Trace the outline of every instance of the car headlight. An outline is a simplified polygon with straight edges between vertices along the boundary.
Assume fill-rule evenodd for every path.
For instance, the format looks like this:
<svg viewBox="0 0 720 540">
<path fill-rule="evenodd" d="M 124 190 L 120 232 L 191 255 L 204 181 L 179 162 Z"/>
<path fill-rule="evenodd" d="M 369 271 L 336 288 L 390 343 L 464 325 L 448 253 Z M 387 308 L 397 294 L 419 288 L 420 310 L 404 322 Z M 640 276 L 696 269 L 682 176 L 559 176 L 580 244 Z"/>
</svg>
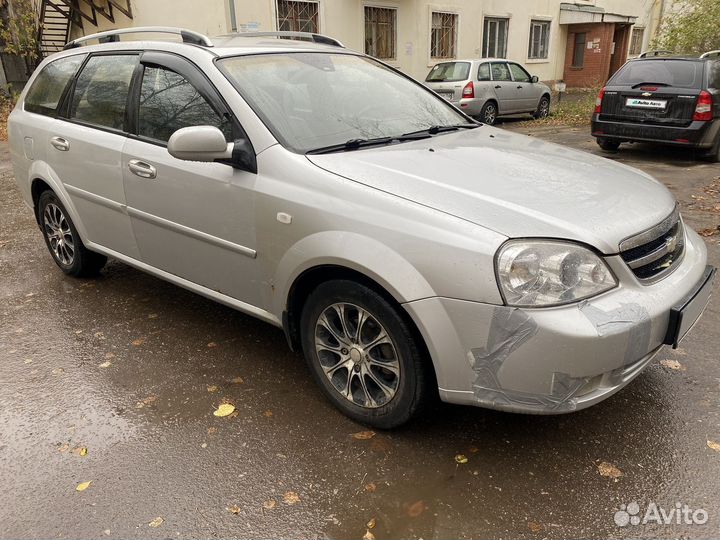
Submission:
<svg viewBox="0 0 720 540">
<path fill-rule="evenodd" d="M 617 285 L 616 279 L 603 260 L 590 250 L 580 245 L 561 241 L 531 240 L 514 240 L 504 243 L 496 257 L 497 274 L 501 291 L 507 305 L 526 307 L 550 306 L 571 303 L 596 295 L 613 288 Z"/>
</svg>

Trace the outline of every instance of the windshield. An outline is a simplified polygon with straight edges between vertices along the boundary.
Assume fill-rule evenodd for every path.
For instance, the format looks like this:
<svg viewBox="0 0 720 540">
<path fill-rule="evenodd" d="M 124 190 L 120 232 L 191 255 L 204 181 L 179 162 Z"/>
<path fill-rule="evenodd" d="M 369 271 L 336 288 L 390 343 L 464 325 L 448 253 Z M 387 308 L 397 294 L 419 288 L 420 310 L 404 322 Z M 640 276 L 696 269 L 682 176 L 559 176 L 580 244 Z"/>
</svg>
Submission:
<svg viewBox="0 0 720 540">
<path fill-rule="evenodd" d="M 448 62 L 435 65 L 431 70 L 426 78 L 426 82 L 450 82 L 467 80 L 469 77 L 470 63 L 466 62 Z"/>
<path fill-rule="evenodd" d="M 652 83 L 665 86 L 685 88 L 700 88 L 702 84 L 702 72 L 703 64 L 699 62 L 668 59 L 670 60 L 652 60 L 628 62 L 610 81 L 610 85 L 634 86 L 644 83 Z"/>
<path fill-rule="evenodd" d="M 293 151 L 304 153 L 314 149 L 344 143 L 351 140 L 392 137 L 432 127 L 467 123 L 468 119 L 430 91 L 369 58 L 346 54 L 312 53 L 283 53 L 240 56 L 219 60 L 218 65 L 248 103 L 268 127 L 281 144 Z"/>
</svg>

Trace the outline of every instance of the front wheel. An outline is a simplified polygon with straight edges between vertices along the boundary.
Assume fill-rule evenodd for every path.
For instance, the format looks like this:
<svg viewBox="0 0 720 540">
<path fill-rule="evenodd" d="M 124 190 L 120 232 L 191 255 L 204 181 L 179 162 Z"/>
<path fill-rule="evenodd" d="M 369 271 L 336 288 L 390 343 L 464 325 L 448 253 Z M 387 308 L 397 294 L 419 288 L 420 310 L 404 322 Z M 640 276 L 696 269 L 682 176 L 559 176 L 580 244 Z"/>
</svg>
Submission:
<svg viewBox="0 0 720 540">
<path fill-rule="evenodd" d="M 535 119 L 539 119 L 548 117 L 550 112 L 550 100 L 548 96 L 543 96 L 540 101 L 537 108 L 535 113 L 533 115 Z"/>
<path fill-rule="evenodd" d="M 303 308 L 301 319 L 302 342 L 304 354 L 312 374 L 330 401 L 345 414 L 356 421 L 383 429 L 399 426 L 412 418 L 428 400 L 431 393 L 431 374 L 424 354 L 411 327 L 395 306 L 374 290 L 353 281 L 335 280 L 321 284 L 308 298 Z"/>
<path fill-rule="evenodd" d="M 491 101 L 487 101 L 484 105 L 479 116 L 479 120 L 484 123 L 488 125 L 494 125 L 497 120 L 498 112 L 497 105 Z"/>
<path fill-rule="evenodd" d="M 54 260 L 64 273 L 76 277 L 91 276 L 96 274 L 100 271 L 107 261 L 106 257 L 87 249 L 82 242 L 75 226 L 66 209 L 54 192 L 47 190 L 40 195 L 38 203 L 38 215 L 41 229 L 46 244 Z"/>
<path fill-rule="evenodd" d="M 600 137 L 596 141 L 600 148 L 605 151 L 614 152 L 618 150 L 620 146 L 620 142 L 615 141 Z"/>
</svg>

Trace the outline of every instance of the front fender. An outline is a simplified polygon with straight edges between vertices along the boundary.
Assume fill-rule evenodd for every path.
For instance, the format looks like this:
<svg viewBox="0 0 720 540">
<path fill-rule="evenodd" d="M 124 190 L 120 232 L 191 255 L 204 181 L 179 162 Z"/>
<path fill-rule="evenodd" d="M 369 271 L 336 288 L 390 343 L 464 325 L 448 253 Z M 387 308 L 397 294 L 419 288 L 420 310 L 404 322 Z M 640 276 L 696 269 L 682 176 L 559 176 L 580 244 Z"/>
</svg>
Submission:
<svg viewBox="0 0 720 540">
<path fill-rule="evenodd" d="M 345 267 L 359 272 L 378 283 L 399 303 L 435 296 L 435 292 L 425 278 L 414 268 L 412 264 L 388 246 L 375 239 L 355 233 L 339 231 L 326 231 L 313 234 L 300 240 L 287 250 L 277 267 L 274 282 L 279 287 L 273 301 L 273 312 L 279 315 L 285 310 L 290 290 L 294 282 L 303 272 L 317 266 L 334 265 Z"/>
</svg>

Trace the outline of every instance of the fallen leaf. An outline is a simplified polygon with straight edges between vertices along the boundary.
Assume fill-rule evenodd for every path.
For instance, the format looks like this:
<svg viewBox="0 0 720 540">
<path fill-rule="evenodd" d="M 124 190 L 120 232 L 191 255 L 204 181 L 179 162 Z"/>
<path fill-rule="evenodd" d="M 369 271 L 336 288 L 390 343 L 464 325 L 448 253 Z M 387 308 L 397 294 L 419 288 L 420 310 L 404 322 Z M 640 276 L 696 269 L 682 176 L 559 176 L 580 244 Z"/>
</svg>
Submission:
<svg viewBox="0 0 720 540">
<path fill-rule="evenodd" d="M 208 446 L 207 443 L 203 442 L 201 445 L 201 448 L 205 449 Z"/>
<path fill-rule="evenodd" d="M 476 446 L 473 446 L 469 447 L 469 452 L 471 453 L 475 453 L 479 452 L 479 448 Z"/>
<path fill-rule="evenodd" d="M 720 443 L 715 442 L 710 440 L 707 440 L 707 446 L 711 449 L 717 452 L 720 452 Z"/>
<path fill-rule="evenodd" d="M 213 348 L 217 347 L 217 343 L 215 342 L 209 342 L 207 345 L 208 348 Z"/>
<path fill-rule="evenodd" d="M 273 412 L 269 410 L 267 410 L 262 414 L 266 417 L 271 417 L 273 416 Z"/>
<path fill-rule="evenodd" d="M 464 464 L 468 463 L 468 459 L 465 455 L 461 454 L 457 454 L 455 457 L 455 459 L 456 463 L 460 464 Z"/>
<path fill-rule="evenodd" d="M 158 317 L 158 314 L 154 313 L 152 313 L 147 316 L 148 319 L 154 319 Z"/>
<path fill-rule="evenodd" d="M 139 338 L 134 340 L 131 342 L 133 346 L 140 346 L 145 342 L 145 338 L 143 337 L 144 338 Z"/>
<path fill-rule="evenodd" d="M 268 510 L 274 509 L 277 505 L 277 501 L 273 499 L 271 499 L 263 502 L 263 508 L 267 509 Z"/>
<path fill-rule="evenodd" d="M 111 352 L 109 352 L 105 354 L 105 359 L 110 359 L 115 358 L 115 354 Z"/>
<path fill-rule="evenodd" d="M 226 508 L 231 513 L 235 515 L 239 514 L 241 512 L 241 508 L 236 505 L 234 505 Z"/>
<path fill-rule="evenodd" d="M 211 385 L 207 386 L 207 391 L 210 393 L 214 393 L 218 391 L 219 389 L 217 385 Z"/>
<path fill-rule="evenodd" d="M 375 536 L 373 534 L 370 530 L 366 530 L 366 533 L 363 535 L 362 539 L 365 540 L 375 540 Z"/>
<path fill-rule="evenodd" d="M 375 492 L 377 488 L 375 483 L 371 483 L 373 482 L 366 484 L 364 487 L 365 491 L 370 492 L 370 493 Z"/>
<path fill-rule="evenodd" d="M 532 533 L 538 533 L 542 531 L 543 527 L 541 524 L 534 522 L 530 522 L 528 523 L 528 527 Z"/>
<path fill-rule="evenodd" d="M 72 454 L 73 453 L 79 456 L 86 456 L 88 452 L 87 448 L 85 447 L 77 447 L 72 450 Z"/>
<path fill-rule="evenodd" d="M 210 427 L 207 429 L 207 433 L 209 434 L 213 434 L 217 432 L 217 428 L 215 427 Z"/>
<path fill-rule="evenodd" d="M 75 488 L 77 492 L 81 492 L 86 490 L 90 485 L 93 482 L 91 481 L 87 481 L 85 482 L 79 483 Z"/>
<path fill-rule="evenodd" d="M 163 524 L 164 520 L 162 517 L 159 516 L 154 519 L 148 523 L 149 527 L 156 528 L 160 527 Z"/>
<path fill-rule="evenodd" d="M 680 371 L 684 371 L 685 369 L 683 365 L 679 362 L 677 360 L 665 359 L 660 361 L 660 364 L 667 368 L 674 370 Z"/>
<path fill-rule="evenodd" d="M 227 403 L 223 403 L 213 412 L 214 416 L 221 417 L 225 417 L 231 415 L 235 410 L 234 405 Z"/>
<path fill-rule="evenodd" d="M 285 504 L 292 505 L 296 504 L 300 502 L 300 498 L 298 494 L 297 493 L 292 491 L 287 491 L 283 496 L 283 501 Z"/>
<path fill-rule="evenodd" d="M 111 366 L 111 362 L 110 361 L 106 361 L 98 365 L 98 367 L 103 368 L 107 368 Z"/>
<path fill-rule="evenodd" d="M 52 372 L 53 375 L 58 375 L 64 373 L 64 369 L 62 368 L 55 368 L 57 369 L 53 369 Z"/>
<path fill-rule="evenodd" d="M 360 432 L 354 433 L 353 432 L 352 437 L 358 440 L 367 440 L 372 438 L 377 434 L 373 431 L 362 431 Z"/>
<path fill-rule="evenodd" d="M 624 474 L 614 465 L 610 463 L 606 462 L 602 462 L 597 465 L 598 471 L 601 476 L 609 477 L 616 480 Z"/>
<path fill-rule="evenodd" d="M 57 450 L 62 453 L 66 452 L 69 448 L 69 444 L 65 443 L 65 444 L 60 445 Z"/>
<path fill-rule="evenodd" d="M 699 235 L 703 237 L 708 237 L 720 234 L 720 226 L 717 228 L 706 228 L 699 231 L 698 232 Z"/>
<path fill-rule="evenodd" d="M 244 382 L 242 378 L 243 377 L 236 377 L 232 379 L 232 382 L 235 384 L 241 384 Z"/>
<path fill-rule="evenodd" d="M 421 515 L 425 509 L 425 503 L 421 500 L 419 500 L 414 503 L 408 506 L 407 511 L 407 515 L 410 517 L 417 517 Z"/>
<path fill-rule="evenodd" d="M 366 525 L 367 529 L 371 529 L 375 528 L 376 524 L 376 520 L 377 519 L 373 518 L 369 520 Z"/>
<path fill-rule="evenodd" d="M 147 397 L 141 401 L 137 403 L 136 402 L 135 408 L 139 409 L 143 408 L 143 407 L 151 404 L 157 400 L 157 396 L 153 395 Z"/>
</svg>

